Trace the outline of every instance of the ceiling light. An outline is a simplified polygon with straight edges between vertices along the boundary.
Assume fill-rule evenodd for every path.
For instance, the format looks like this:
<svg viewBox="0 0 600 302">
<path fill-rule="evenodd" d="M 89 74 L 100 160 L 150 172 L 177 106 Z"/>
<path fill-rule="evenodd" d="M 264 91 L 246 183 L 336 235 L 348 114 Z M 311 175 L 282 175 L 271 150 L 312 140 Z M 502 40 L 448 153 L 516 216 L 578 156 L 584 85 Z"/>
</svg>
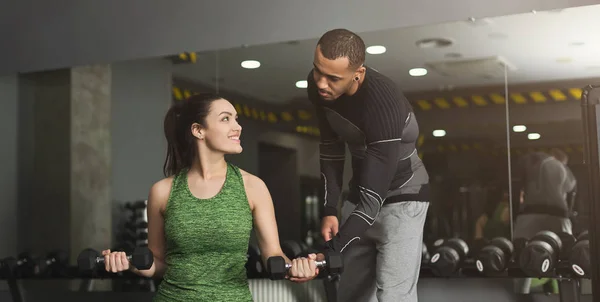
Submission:
<svg viewBox="0 0 600 302">
<path fill-rule="evenodd" d="M 409 74 L 414 77 L 423 76 L 427 74 L 427 70 L 424 68 L 414 68 L 409 70 Z"/>
<path fill-rule="evenodd" d="M 297 81 L 296 84 L 295 84 L 297 88 L 307 88 L 308 85 L 306 80 L 300 80 L 302 81 Z"/>
<path fill-rule="evenodd" d="M 538 133 L 529 133 L 528 135 L 528 139 L 531 140 L 536 140 L 540 138 L 542 136 Z"/>
<path fill-rule="evenodd" d="M 446 132 L 447 131 L 439 129 L 441 130 L 434 130 L 433 132 L 433 136 L 436 137 L 444 137 L 446 134 Z"/>
<path fill-rule="evenodd" d="M 513 126 L 513 131 L 516 132 L 523 132 L 527 130 L 526 126 L 522 125 L 517 125 Z"/>
<path fill-rule="evenodd" d="M 366 50 L 367 53 L 375 55 L 380 54 L 382 54 L 386 52 L 386 48 L 383 46 L 379 45 L 375 45 L 373 46 L 369 46 Z"/>
<path fill-rule="evenodd" d="M 247 61 L 243 61 L 241 64 L 242 67 L 248 69 L 253 69 L 257 68 L 261 66 L 260 62 L 255 60 L 245 60 Z"/>
<path fill-rule="evenodd" d="M 421 48 L 438 48 L 447 47 L 453 44 L 452 40 L 441 38 L 430 38 L 426 39 L 423 39 L 416 42 L 416 45 Z"/>
</svg>

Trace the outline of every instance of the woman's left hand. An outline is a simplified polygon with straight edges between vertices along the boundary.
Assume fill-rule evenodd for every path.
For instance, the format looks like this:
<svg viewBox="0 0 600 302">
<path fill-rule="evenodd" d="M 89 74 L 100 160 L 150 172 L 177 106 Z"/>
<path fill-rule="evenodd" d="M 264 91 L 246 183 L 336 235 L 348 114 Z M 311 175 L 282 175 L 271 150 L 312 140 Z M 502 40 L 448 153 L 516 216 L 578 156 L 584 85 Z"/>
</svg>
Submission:
<svg viewBox="0 0 600 302">
<path fill-rule="evenodd" d="M 288 272 L 288 277 L 290 281 L 300 283 L 312 280 L 319 274 L 319 270 L 316 266 L 317 254 L 309 254 L 307 258 L 303 257 L 297 258 L 292 260 L 292 265 Z"/>
</svg>

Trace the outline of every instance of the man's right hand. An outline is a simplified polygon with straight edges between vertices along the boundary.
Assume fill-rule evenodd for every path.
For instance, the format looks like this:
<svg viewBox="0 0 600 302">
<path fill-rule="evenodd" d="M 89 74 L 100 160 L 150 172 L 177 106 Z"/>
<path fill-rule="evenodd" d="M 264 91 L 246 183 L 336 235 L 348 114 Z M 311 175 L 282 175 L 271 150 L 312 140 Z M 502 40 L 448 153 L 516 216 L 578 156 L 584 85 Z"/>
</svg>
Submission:
<svg viewBox="0 0 600 302">
<path fill-rule="evenodd" d="M 338 220 L 336 216 L 325 216 L 322 220 L 321 234 L 326 242 L 331 240 L 338 233 L 339 225 Z"/>
</svg>

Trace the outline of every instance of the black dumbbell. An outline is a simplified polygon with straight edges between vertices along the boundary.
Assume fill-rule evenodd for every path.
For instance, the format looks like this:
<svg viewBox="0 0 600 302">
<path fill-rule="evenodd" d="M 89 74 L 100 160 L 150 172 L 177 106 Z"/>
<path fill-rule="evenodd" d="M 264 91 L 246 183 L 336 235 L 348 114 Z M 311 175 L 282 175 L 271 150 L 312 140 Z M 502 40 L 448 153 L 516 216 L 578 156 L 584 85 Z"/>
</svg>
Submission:
<svg viewBox="0 0 600 302">
<path fill-rule="evenodd" d="M 247 261 L 245 265 L 248 277 L 252 278 L 259 277 L 263 276 L 264 270 L 263 262 L 262 261 L 260 249 L 255 244 L 251 244 L 248 246 L 247 257 Z"/>
<path fill-rule="evenodd" d="M 153 264 L 153 254 L 149 248 L 145 247 L 136 247 L 132 254 L 128 255 L 127 254 L 127 258 L 134 267 L 139 270 L 146 270 L 151 268 Z M 98 251 L 91 249 L 85 249 L 79 254 L 77 262 L 79 267 L 80 271 L 92 271 L 96 269 L 98 265 L 104 264 L 104 259 Z"/>
<path fill-rule="evenodd" d="M 7 258 L 0 260 L 0 278 L 9 278 L 14 276 L 16 268 L 17 268 L 17 261 L 18 260 L 13 257 L 7 257 Z"/>
<path fill-rule="evenodd" d="M 578 275 L 584 277 L 591 277 L 591 267 L 589 239 L 589 234 L 587 230 L 580 234 L 577 238 L 577 243 L 573 247 L 570 253 L 569 262 L 570 262 L 572 271 Z"/>
<path fill-rule="evenodd" d="M 36 262 L 35 257 L 29 252 L 23 252 L 17 255 L 16 262 L 16 266 L 13 272 L 18 278 L 24 278 L 34 276 L 39 274 L 39 269 Z"/>
<path fill-rule="evenodd" d="M 469 248 L 465 241 L 459 238 L 452 238 L 442 243 L 435 251 L 431 257 L 429 264 L 434 274 L 440 276 L 450 276 L 458 269 L 461 263 L 469 252 Z"/>
<path fill-rule="evenodd" d="M 485 247 L 490 245 L 490 241 L 488 239 L 484 238 L 474 239 L 468 246 L 469 246 L 469 256 L 472 258 L 476 258 L 479 252 Z"/>
<path fill-rule="evenodd" d="M 524 273 L 528 276 L 535 277 L 544 277 L 550 275 L 555 268 L 560 258 L 559 254 L 562 247 L 562 243 L 560 237 L 552 231 L 541 231 L 532 237 L 527 243 L 520 253 L 519 258 L 519 266 Z"/>
<path fill-rule="evenodd" d="M 59 268 L 64 268 L 68 265 L 69 257 L 68 252 L 61 250 L 56 250 L 47 254 L 46 257 L 41 257 L 36 260 L 36 264 L 38 268 L 40 274 L 44 274 Z"/>
<path fill-rule="evenodd" d="M 291 268 L 291 264 L 286 263 L 283 257 L 279 256 L 270 257 L 267 261 L 267 270 L 269 274 L 269 278 L 272 280 L 279 280 L 284 279 L 287 274 L 289 269 Z M 343 272 L 343 259 L 341 254 L 336 252 L 325 252 L 325 261 L 316 261 L 316 266 L 319 268 L 326 268 L 330 274 L 339 274 Z"/>
<path fill-rule="evenodd" d="M 576 238 L 571 234 L 564 232 L 558 232 L 557 234 L 561 240 L 561 244 L 562 243 L 559 255 L 559 260 L 563 260 L 567 261 L 569 258 L 571 252 L 576 242 Z"/>
<path fill-rule="evenodd" d="M 494 275 L 502 272 L 506 270 L 514 251 L 514 247 L 512 243 L 508 238 L 498 237 L 491 240 L 489 244 L 480 249 L 476 257 L 476 264 L 477 270 L 485 275 Z"/>
<path fill-rule="evenodd" d="M 431 255 L 429 254 L 427 246 L 425 242 L 423 242 L 422 245 L 422 256 L 421 263 L 428 263 L 430 261 Z"/>
</svg>

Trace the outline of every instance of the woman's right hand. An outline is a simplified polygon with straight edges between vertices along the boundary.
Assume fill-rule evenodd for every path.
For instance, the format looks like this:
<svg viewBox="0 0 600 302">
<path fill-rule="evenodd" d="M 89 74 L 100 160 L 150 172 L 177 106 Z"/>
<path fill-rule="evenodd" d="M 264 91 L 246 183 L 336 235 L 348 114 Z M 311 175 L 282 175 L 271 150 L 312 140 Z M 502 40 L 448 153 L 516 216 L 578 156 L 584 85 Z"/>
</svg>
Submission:
<svg viewBox="0 0 600 302">
<path fill-rule="evenodd" d="M 111 272 L 115 273 L 123 271 L 126 271 L 130 269 L 130 265 L 129 261 L 125 252 L 112 252 L 109 250 L 102 250 L 102 254 L 104 257 L 105 268 L 107 272 Z"/>
</svg>

